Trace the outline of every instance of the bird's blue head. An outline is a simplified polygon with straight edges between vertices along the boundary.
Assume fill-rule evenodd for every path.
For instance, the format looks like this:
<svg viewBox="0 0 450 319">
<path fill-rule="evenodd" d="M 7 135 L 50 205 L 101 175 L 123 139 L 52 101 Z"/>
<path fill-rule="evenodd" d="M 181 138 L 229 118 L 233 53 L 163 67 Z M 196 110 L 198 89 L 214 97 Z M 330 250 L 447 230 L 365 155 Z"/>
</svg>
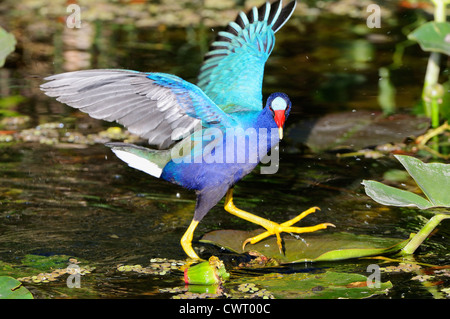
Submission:
<svg viewBox="0 0 450 319">
<path fill-rule="evenodd" d="M 283 137 L 283 130 L 285 122 L 290 112 L 292 104 L 287 94 L 279 92 L 271 94 L 268 98 L 266 104 L 266 109 L 270 110 L 274 121 L 278 128 L 280 141 Z"/>
</svg>

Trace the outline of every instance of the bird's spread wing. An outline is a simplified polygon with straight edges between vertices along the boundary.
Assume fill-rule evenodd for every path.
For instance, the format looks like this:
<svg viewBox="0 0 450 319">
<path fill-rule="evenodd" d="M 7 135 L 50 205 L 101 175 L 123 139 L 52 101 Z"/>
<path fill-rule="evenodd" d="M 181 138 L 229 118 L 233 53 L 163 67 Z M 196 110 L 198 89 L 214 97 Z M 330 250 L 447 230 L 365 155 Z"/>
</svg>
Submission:
<svg viewBox="0 0 450 319">
<path fill-rule="evenodd" d="M 230 23 L 225 31 L 221 31 L 211 46 L 211 50 L 207 53 L 198 78 L 198 86 L 221 108 L 228 113 L 239 111 L 260 111 L 263 105 L 262 98 L 262 83 L 265 63 L 273 49 L 275 41 L 275 34 L 289 18 L 295 9 L 296 1 L 291 2 L 283 8 L 281 0 L 272 4 L 266 3 L 258 9 L 255 7 L 246 14 L 241 12 L 234 22 Z"/>
<path fill-rule="evenodd" d="M 207 96 L 195 85 L 185 81 L 176 76 L 162 73 L 144 73 L 126 70 L 89 70 L 64 73 L 45 78 L 48 82 L 41 85 L 41 89 L 49 96 L 54 97 L 59 101 L 87 113 L 94 118 L 109 121 L 115 121 L 123 125 L 131 132 L 148 140 L 149 144 L 155 145 L 161 148 L 167 148 L 174 142 L 185 137 L 194 131 L 195 127 L 210 126 L 220 126 L 224 127 L 233 126 L 233 120 L 225 113 Z"/>
</svg>

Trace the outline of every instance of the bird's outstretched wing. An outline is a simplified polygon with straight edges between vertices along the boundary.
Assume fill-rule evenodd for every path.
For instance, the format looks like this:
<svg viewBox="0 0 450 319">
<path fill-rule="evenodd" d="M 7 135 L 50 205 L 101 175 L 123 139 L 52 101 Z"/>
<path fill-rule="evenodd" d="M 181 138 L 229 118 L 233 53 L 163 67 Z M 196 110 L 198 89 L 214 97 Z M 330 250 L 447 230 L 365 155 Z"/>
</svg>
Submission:
<svg viewBox="0 0 450 319">
<path fill-rule="evenodd" d="M 210 51 L 206 55 L 198 77 L 198 86 L 221 108 L 228 113 L 239 111 L 260 111 L 263 105 L 262 98 L 262 83 L 265 63 L 272 51 L 275 41 L 275 34 L 291 16 L 296 6 L 296 1 L 292 1 L 283 8 L 281 0 L 271 4 L 267 2 L 258 9 L 255 7 L 246 14 L 241 12 L 234 22 L 229 23 L 227 29 L 218 33 L 216 40 L 212 43 Z"/>
<path fill-rule="evenodd" d="M 160 148 L 167 148 L 174 142 L 187 136 L 193 132 L 196 126 L 218 126 L 226 127 L 233 126 L 233 120 L 196 86 L 176 76 L 162 73 L 144 73 L 126 70 L 99 69 L 70 72 L 49 76 L 45 80 L 50 81 L 41 85 L 41 89 L 49 96 L 54 97 L 59 101 L 87 113 L 94 118 L 109 121 L 115 121 L 123 125 L 131 132 L 143 138 L 148 139 L 149 144 L 158 146 Z"/>
</svg>

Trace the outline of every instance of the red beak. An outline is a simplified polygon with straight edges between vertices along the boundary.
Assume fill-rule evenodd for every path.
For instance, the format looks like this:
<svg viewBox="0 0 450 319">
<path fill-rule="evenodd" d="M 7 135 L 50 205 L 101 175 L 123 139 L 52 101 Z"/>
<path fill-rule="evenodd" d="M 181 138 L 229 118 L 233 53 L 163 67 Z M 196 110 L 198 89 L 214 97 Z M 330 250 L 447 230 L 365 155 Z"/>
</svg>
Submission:
<svg viewBox="0 0 450 319">
<path fill-rule="evenodd" d="M 274 113 L 274 119 L 276 124 L 277 124 L 279 131 L 279 135 L 280 141 L 283 137 L 283 128 L 285 121 L 285 111 L 283 110 L 275 110 Z"/>
</svg>

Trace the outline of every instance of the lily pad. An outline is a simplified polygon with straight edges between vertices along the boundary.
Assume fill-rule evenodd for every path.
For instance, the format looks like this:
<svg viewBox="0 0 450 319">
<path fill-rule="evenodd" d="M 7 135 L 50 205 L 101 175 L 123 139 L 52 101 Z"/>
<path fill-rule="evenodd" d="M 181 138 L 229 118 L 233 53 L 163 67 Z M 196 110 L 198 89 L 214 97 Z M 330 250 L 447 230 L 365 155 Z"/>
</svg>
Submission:
<svg viewBox="0 0 450 319">
<path fill-rule="evenodd" d="M 293 126 L 289 129 L 288 136 L 292 142 L 307 145 L 312 151 L 319 152 L 329 150 L 342 149 L 359 150 L 363 148 L 390 143 L 397 143 L 402 142 L 407 138 L 411 136 L 418 136 L 424 133 L 429 127 L 429 119 L 401 114 L 386 116 L 380 112 L 354 111 L 356 112 L 347 112 L 328 114 L 314 121 L 305 120 Z"/>
<path fill-rule="evenodd" d="M 408 240 L 403 240 L 388 238 L 381 238 L 365 235 L 358 235 L 345 232 L 341 233 L 302 234 L 302 238 L 298 239 L 292 236 L 283 236 L 285 250 L 285 254 L 280 253 L 277 245 L 275 236 L 270 237 L 260 242 L 253 245 L 247 244 L 245 251 L 256 251 L 265 256 L 277 259 L 282 263 L 303 262 L 332 261 L 371 256 L 392 253 L 399 251 L 407 244 Z M 242 253 L 242 243 L 248 238 L 260 234 L 262 230 L 258 230 L 250 232 L 237 230 L 217 230 L 204 235 L 201 241 L 207 243 L 216 245 L 238 253 Z"/>
<path fill-rule="evenodd" d="M 438 52 L 450 55 L 450 23 L 446 22 L 427 22 L 416 29 L 407 36 L 411 40 L 417 41 L 421 47 L 425 51 Z"/>
<path fill-rule="evenodd" d="M 29 290 L 22 286 L 21 282 L 11 277 L 7 276 L 0 276 L 0 299 L 33 299 L 33 296 Z"/>
<path fill-rule="evenodd" d="M 367 283 L 367 277 L 361 274 L 345 273 L 328 271 L 320 273 L 305 273 L 283 274 L 274 273 L 252 278 L 244 278 L 246 284 L 255 284 L 269 291 L 276 299 L 339 299 L 343 298 L 350 299 L 359 299 L 371 297 L 376 294 L 380 294 L 384 293 L 393 286 L 391 282 L 379 283 L 379 287 Z"/>
</svg>

